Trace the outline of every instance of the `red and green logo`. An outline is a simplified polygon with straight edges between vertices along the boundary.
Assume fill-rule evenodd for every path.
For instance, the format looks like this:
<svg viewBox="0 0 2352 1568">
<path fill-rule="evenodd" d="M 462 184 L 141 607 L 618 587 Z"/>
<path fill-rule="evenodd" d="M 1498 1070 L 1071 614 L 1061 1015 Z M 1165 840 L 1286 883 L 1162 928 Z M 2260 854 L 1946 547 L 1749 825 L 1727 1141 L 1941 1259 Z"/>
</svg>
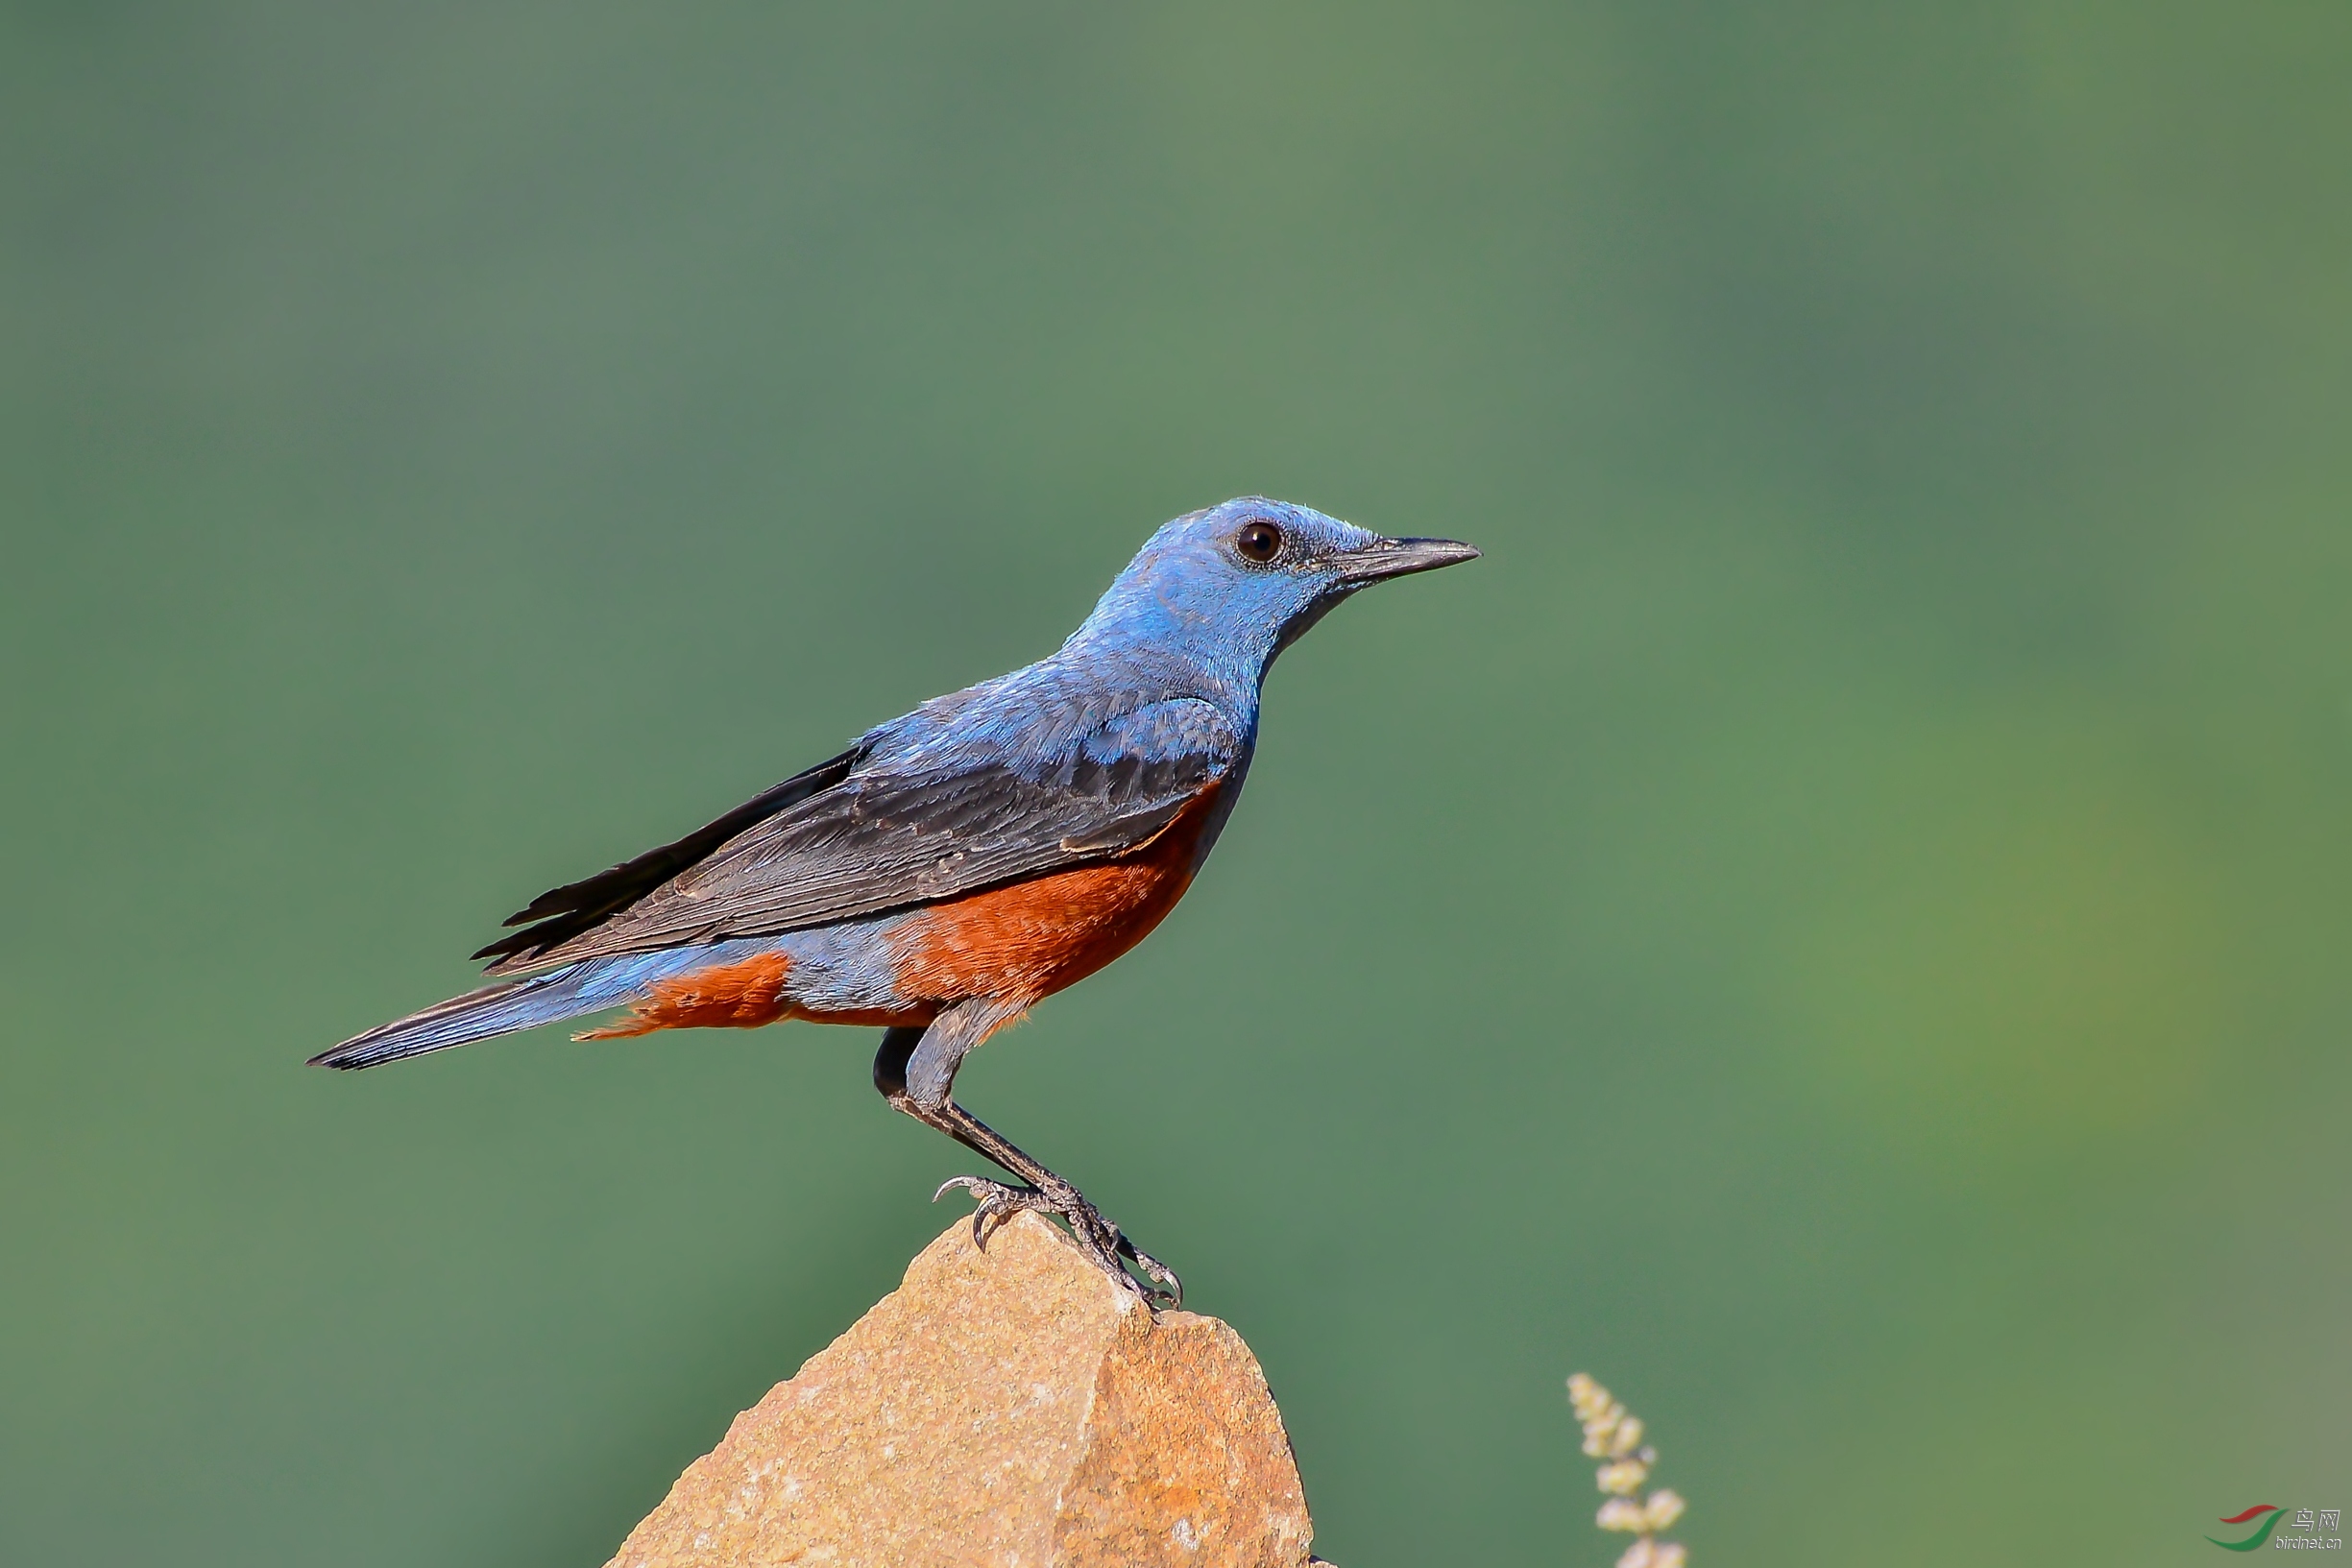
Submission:
<svg viewBox="0 0 2352 1568">
<path fill-rule="evenodd" d="M 2283 1509 L 2274 1505 L 2258 1505 L 2219 1521 L 2226 1525 L 2243 1525 L 2261 1516 L 2261 1525 L 2243 1540 L 2227 1541 L 2207 1535 L 2208 1540 L 2227 1550 L 2244 1552 L 2261 1549 L 2284 1514 Z"/>
</svg>

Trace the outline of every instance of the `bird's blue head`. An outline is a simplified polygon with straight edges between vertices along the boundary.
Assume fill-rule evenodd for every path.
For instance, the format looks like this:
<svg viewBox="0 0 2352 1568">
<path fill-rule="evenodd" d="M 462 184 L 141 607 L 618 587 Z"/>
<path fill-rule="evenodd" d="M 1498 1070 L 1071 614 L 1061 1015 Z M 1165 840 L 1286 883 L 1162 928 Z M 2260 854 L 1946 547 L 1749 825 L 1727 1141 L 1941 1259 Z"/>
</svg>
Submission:
<svg viewBox="0 0 2352 1568">
<path fill-rule="evenodd" d="M 1380 536 L 1305 507 L 1249 495 L 1179 518 L 1159 529 L 1113 583 L 1070 644 L 1094 648 L 1112 646 L 1173 652 L 1225 681 L 1255 686 L 1275 656 L 1344 598 L 1373 583 L 1474 559 L 1480 551 L 1455 541 Z"/>
</svg>

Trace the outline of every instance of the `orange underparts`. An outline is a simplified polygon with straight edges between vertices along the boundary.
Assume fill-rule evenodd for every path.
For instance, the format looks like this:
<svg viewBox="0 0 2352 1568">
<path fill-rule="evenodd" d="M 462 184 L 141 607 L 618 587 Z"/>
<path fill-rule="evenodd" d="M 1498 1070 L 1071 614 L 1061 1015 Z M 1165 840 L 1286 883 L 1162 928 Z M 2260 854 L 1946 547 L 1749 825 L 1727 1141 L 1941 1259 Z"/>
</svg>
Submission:
<svg viewBox="0 0 2352 1568">
<path fill-rule="evenodd" d="M 912 916 L 893 938 L 899 955 L 898 987 L 903 994 L 951 1001 L 980 995 L 1028 1005 L 1095 973 L 1147 936 L 1184 895 L 1194 868 L 1194 853 L 1216 793 L 1213 786 L 1143 848 L 1121 859 L 1050 875 L 933 906 Z"/>
<path fill-rule="evenodd" d="M 751 1027 L 776 1022 L 792 1011 L 785 987 L 792 964 L 789 956 L 780 953 L 762 953 L 749 958 L 651 982 L 646 1000 L 609 1025 L 574 1037 L 583 1040 L 624 1038 L 671 1027 L 715 1026 Z"/>
<path fill-rule="evenodd" d="M 895 965 L 895 990 L 909 1002 L 902 1008 L 820 1013 L 798 1008 L 786 991 L 792 960 L 783 953 L 766 953 L 657 981 L 629 1014 L 579 1039 L 623 1038 L 673 1027 L 754 1027 L 789 1018 L 859 1025 L 927 1025 L 943 1007 L 970 998 L 987 997 L 1027 1006 L 1102 969 L 1149 934 L 1181 898 L 1192 877 L 1195 848 L 1217 791 L 1212 787 L 1146 845 L 1123 858 L 1045 876 L 926 907 L 909 916 L 887 936 Z"/>
<path fill-rule="evenodd" d="M 787 954 L 768 953 L 652 982 L 646 999 L 610 1025 L 573 1036 L 582 1041 L 631 1037 L 672 1027 L 756 1027 L 796 1017 L 828 1024 L 879 1026 L 928 1025 L 939 1009 L 934 1005 L 912 1008 L 817 1012 L 799 1007 L 784 990 L 792 963 Z"/>
</svg>

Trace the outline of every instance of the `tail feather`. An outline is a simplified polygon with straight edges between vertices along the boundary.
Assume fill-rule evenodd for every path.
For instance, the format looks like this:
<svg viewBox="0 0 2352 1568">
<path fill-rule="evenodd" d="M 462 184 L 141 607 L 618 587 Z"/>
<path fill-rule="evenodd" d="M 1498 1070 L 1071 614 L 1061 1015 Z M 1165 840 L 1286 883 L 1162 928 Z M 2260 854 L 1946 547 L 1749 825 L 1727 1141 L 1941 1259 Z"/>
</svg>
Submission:
<svg viewBox="0 0 2352 1568">
<path fill-rule="evenodd" d="M 312 1058 L 309 1065 L 353 1071 L 644 1000 L 650 982 L 709 960 L 707 953 L 674 950 L 588 960 L 534 977 L 496 982 L 365 1031 Z"/>
</svg>

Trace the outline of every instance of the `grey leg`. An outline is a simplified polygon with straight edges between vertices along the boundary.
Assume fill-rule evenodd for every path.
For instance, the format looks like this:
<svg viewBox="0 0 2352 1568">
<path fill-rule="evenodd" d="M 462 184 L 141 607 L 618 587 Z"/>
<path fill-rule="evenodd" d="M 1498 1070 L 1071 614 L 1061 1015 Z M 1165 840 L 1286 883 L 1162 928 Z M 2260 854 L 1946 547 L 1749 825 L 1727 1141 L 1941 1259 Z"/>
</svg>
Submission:
<svg viewBox="0 0 2352 1568">
<path fill-rule="evenodd" d="M 875 1085 L 892 1106 L 947 1134 L 1025 1183 L 1020 1188 L 975 1175 L 952 1178 L 938 1192 L 963 1187 L 979 1200 L 974 1221 L 974 1241 L 984 1248 L 988 1234 L 1018 1211 L 1027 1210 L 1055 1215 L 1067 1222 L 1083 1254 L 1115 1281 L 1149 1304 L 1181 1305 L 1181 1283 L 1172 1269 L 1137 1247 L 1072 1185 L 953 1101 L 952 1083 L 963 1057 L 1022 1010 L 982 999 L 958 1004 L 939 1015 L 928 1029 L 888 1028 L 874 1065 Z M 1128 1272 L 1120 1260 L 1132 1261 L 1154 1284 L 1148 1288 Z"/>
</svg>

